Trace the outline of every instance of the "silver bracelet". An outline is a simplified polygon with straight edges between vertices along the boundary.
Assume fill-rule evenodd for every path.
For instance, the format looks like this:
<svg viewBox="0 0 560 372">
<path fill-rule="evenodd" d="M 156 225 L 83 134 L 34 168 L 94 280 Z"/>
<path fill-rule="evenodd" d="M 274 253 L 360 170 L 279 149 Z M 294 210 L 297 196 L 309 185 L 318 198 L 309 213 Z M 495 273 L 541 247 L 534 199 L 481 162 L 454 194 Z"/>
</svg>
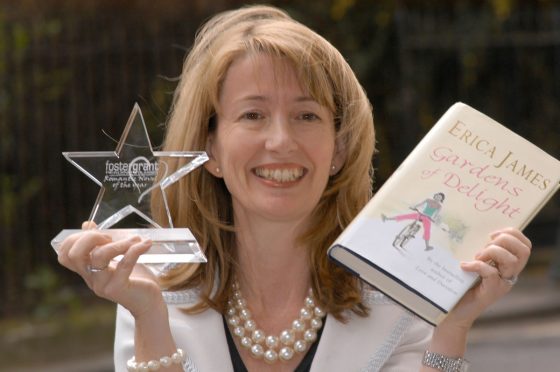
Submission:
<svg viewBox="0 0 560 372">
<path fill-rule="evenodd" d="M 425 366 L 437 369 L 443 372 L 465 372 L 468 370 L 470 363 L 463 358 L 453 358 L 440 354 L 428 351 L 426 351 L 423 358 L 422 363 Z"/>
<path fill-rule="evenodd" d="M 182 349 L 178 348 L 171 356 L 164 356 L 157 360 L 150 360 L 146 362 L 136 362 L 135 358 L 134 356 L 127 361 L 127 371 L 132 372 L 140 372 L 155 371 L 160 369 L 160 367 L 169 367 L 174 364 L 178 365 L 182 363 L 185 359 L 185 355 Z"/>
</svg>

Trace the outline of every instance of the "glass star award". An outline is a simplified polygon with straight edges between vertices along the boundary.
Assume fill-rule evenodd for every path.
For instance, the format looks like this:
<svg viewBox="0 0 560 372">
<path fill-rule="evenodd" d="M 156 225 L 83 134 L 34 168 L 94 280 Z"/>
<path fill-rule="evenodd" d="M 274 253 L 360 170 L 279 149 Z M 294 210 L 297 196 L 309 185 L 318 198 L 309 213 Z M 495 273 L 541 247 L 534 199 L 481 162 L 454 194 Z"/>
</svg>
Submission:
<svg viewBox="0 0 560 372">
<path fill-rule="evenodd" d="M 207 261 L 191 231 L 186 228 L 173 228 L 165 192 L 166 188 L 208 160 L 206 152 L 188 151 L 153 151 L 140 108 L 135 104 L 122 135 L 114 151 L 74 152 L 64 152 L 63 156 L 99 186 L 100 190 L 92 210 L 89 220 L 97 224 L 96 228 L 111 236 L 114 241 L 135 235 L 152 240 L 153 244 L 149 251 L 141 256 L 137 262 L 158 264 L 165 263 L 199 263 Z M 161 226 L 152 219 L 150 211 L 151 197 L 157 193 L 167 212 L 167 229 Z M 82 231 L 77 229 L 67 229 L 60 232 L 50 243 L 57 252 L 64 239 L 70 235 Z M 184 164 L 172 173 L 168 170 L 168 159 Z"/>
</svg>

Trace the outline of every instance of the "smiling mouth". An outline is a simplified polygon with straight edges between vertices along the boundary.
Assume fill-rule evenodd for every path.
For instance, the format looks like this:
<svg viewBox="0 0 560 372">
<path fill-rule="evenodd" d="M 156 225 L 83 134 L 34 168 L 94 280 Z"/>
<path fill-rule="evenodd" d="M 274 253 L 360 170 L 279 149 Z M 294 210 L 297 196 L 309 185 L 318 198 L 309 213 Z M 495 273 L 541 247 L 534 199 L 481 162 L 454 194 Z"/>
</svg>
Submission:
<svg viewBox="0 0 560 372">
<path fill-rule="evenodd" d="M 263 179 L 280 183 L 294 182 L 302 178 L 304 174 L 304 168 L 299 167 L 295 168 L 277 168 L 273 169 L 269 168 L 254 168 L 254 174 Z"/>
</svg>

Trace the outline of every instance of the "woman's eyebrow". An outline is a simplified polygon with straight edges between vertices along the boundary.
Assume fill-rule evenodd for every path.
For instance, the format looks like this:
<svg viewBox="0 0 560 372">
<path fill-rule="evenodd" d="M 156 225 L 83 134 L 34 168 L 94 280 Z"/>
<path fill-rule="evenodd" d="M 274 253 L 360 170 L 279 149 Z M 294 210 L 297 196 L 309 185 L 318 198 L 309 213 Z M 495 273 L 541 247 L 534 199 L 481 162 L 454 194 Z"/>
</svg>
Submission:
<svg viewBox="0 0 560 372">
<path fill-rule="evenodd" d="M 252 95 L 243 96 L 235 100 L 238 102 L 249 101 L 267 101 L 269 98 L 265 95 L 260 95 L 256 94 L 254 95 L 250 94 Z M 295 102 L 307 102 L 318 103 L 313 97 L 309 96 L 299 96 L 294 99 Z"/>
</svg>

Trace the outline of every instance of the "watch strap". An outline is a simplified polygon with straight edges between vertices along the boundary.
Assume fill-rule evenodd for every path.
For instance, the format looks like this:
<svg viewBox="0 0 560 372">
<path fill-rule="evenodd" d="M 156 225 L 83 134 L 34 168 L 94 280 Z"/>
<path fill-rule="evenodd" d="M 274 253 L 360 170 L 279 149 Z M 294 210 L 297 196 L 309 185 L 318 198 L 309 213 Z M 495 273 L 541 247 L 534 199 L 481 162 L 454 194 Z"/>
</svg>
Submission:
<svg viewBox="0 0 560 372">
<path fill-rule="evenodd" d="M 461 357 L 457 358 L 453 358 L 437 353 L 426 351 L 423 358 L 422 363 L 425 366 L 437 369 L 443 372 L 467 372 L 469 364 L 468 361 Z"/>
</svg>

